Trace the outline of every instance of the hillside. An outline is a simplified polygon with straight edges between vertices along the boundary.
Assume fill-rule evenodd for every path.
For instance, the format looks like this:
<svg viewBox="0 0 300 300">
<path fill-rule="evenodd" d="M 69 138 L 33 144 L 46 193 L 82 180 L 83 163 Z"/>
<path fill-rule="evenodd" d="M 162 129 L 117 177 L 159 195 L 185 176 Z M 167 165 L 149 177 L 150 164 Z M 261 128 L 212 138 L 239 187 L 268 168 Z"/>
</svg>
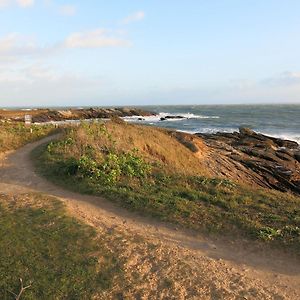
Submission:
<svg viewBox="0 0 300 300">
<path fill-rule="evenodd" d="M 8 299 L 20 291 L 20 277 L 26 286 L 31 285 L 22 295 L 22 299 L 49 298 L 64 299 L 68 297 L 74 299 L 236 299 L 297 299 L 299 295 L 299 235 L 297 228 L 299 221 L 299 199 L 289 194 L 242 186 L 232 181 L 210 177 L 203 168 L 203 161 L 211 150 L 198 137 L 152 128 L 129 125 L 118 121 L 105 125 L 95 124 L 66 129 L 64 134 L 54 135 L 23 147 L 0 161 L 0 199 L 1 227 L 4 233 L 0 242 L 2 250 L 0 285 L 0 295 Z M 52 184 L 38 175 L 34 170 L 33 162 L 39 166 L 41 172 L 61 187 Z M 166 157 L 170 145 L 175 149 L 171 157 Z M 191 162 L 185 166 L 184 155 L 189 155 Z M 93 194 L 89 196 L 72 192 L 67 189 Z M 168 143 L 162 147 L 161 141 Z M 179 162 L 175 166 L 176 156 Z"/>
<path fill-rule="evenodd" d="M 283 193 L 240 183 L 249 174 L 240 172 L 238 177 L 231 176 L 230 180 L 226 178 L 226 173 L 216 176 L 214 167 L 218 164 L 220 158 L 230 162 L 228 158 L 219 154 L 213 156 L 215 150 L 204 145 L 200 138 L 149 127 L 131 125 L 121 122 L 112 122 L 105 124 L 92 124 L 66 130 L 61 140 L 50 144 L 38 154 L 41 172 L 55 182 L 80 192 L 102 195 L 128 208 L 136 210 L 145 215 L 149 215 L 204 232 L 227 235 L 245 236 L 288 248 L 300 254 L 300 198 L 289 193 Z M 220 164 L 219 170 L 225 166 Z"/>
</svg>

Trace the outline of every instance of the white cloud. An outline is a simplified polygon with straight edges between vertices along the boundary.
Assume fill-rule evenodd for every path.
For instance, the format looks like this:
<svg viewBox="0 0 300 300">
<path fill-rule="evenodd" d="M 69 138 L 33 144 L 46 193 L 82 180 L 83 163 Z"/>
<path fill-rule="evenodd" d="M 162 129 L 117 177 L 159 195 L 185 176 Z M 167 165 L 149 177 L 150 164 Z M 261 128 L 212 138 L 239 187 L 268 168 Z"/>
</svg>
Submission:
<svg viewBox="0 0 300 300">
<path fill-rule="evenodd" d="M 34 5 L 34 0 L 17 0 L 17 4 L 22 7 L 25 7 L 23 8 L 29 7 Z"/>
<path fill-rule="evenodd" d="M 116 31 L 104 29 L 97 29 L 95 30 L 86 32 L 82 32 L 74 33 L 70 35 L 65 39 L 64 44 L 65 48 L 92 48 L 113 47 L 124 47 L 132 45 L 128 40 L 124 39 L 119 31 Z"/>
<path fill-rule="evenodd" d="M 260 82 L 264 85 L 273 86 L 283 86 L 296 85 L 300 84 L 300 72 L 295 72 L 287 71 L 282 73 L 277 76 L 268 78 L 261 81 L 263 82 Z"/>
<path fill-rule="evenodd" d="M 10 2 L 9 0 L 0 0 L 0 8 L 2 8 L 8 6 Z"/>
<path fill-rule="evenodd" d="M 35 105 L 41 106 L 42 105 L 62 105 L 67 101 L 75 101 L 93 97 L 103 92 L 104 86 L 103 78 L 89 77 L 87 75 L 74 72 L 66 72 L 50 66 L 43 65 L 40 61 L 34 64 L 21 67 L 5 68 L 0 68 L 0 88 L 1 92 L 0 101 L 0 107 L 14 105 L 14 106 Z"/>
<path fill-rule="evenodd" d="M 36 46 L 32 38 L 22 36 L 16 33 L 10 33 L 4 37 L 0 38 L 0 57 L 13 56 L 20 54 L 28 54 L 36 50 Z"/>
<path fill-rule="evenodd" d="M 35 2 L 35 0 L 0 0 L 0 9 L 8 6 L 11 5 L 15 4 L 22 8 L 27 8 L 33 6 Z"/>
<path fill-rule="evenodd" d="M 130 23 L 142 21 L 145 17 L 145 12 L 143 11 L 140 11 L 136 12 L 128 16 L 124 19 L 122 20 L 122 24 L 130 24 Z"/>
<path fill-rule="evenodd" d="M 24 36 L 17 33 L 11 33 L 3 37 L 0 37 L 0 62 L 7 62 L 11 61 L 13 62 L 21 59 L 33 57 L 37 57 L 49 54 L 58 50 L 60 48 L 56 45 L 42 47 L 37 44 L 34 37 L 28 36 Z"/>
<path fill-rule="evenodd" d="M 0 63 L 16 62 L 27 59 L 45 58 L 45 57 L 55 53 L 59 53 L 67 49 L 81 48 L 85 49 L 90 48 L 117 47 L 126 47 L 131 46 L 131 42 L 127 39 L 125 37 L 126 32 L 116 30 L 104 29 L 97 29 L 92 31 L 72 33 L 62 41 L 55 44 L 43 46 L 38 44 L 35 38 L 31 36 L 24 36 L 17 33 L 10 33 L 3 37 L 0 37 Z"/>
<path fill-rule="evenodd" d="M 72 5 L 64 5 L 60 6 L 58 10 L 61 15 L 70 16 L 74 16 L 76 14 L 77 10 L 76 6 Z"/>
</svg>

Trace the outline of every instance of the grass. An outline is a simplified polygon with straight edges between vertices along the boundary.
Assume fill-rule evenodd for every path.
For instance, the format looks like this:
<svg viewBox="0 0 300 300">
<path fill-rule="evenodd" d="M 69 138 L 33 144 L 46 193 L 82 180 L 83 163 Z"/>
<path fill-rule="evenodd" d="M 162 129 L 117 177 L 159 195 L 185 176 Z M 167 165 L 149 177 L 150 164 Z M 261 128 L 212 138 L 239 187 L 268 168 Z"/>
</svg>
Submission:
<svg viewBox="0 0 300 300">
<path fill-rule="evenodd" d="M 0 123 L 0 153 L 3 152 L 16 149 L 30 142 L 34 141 L 47 135 L 54 131 L 54 126 L 38 126 L 32 125 L 31 127 L 27 127 L 22 123 Z"/>
<path fill-rule="evenodd" d="M 91 227 L 85 225 L 66 215 L 62 202 L 52 198 L 38 194 L 25 194 L 14 198 L 0 194 L 0 299 L 14 299 L 11 292 L 18 294 L 20 287 L 19 277 L 23 279 L 24 286 L 32 282 L 32 286 L 24 292 L 21 299 L 92 299 L 92 296 L 111 288 L 115 277 L 121 276 L 120 264 L 115 254 L 108 250 L 103 237 L 99 236 Z"/>
<path fill-rule="evenodd" d="M 180 163 L 175 166 L 175 170 L 170 171 L 170 163 L 176 156 L 176 149 L 178 149 L 178 157 L 183 161 L 183 154 L 191 155 L 192 152 L 184 152 L 181 144 L 172 140 L 174 144 L 173 152 L 169 160 L 161 161 L 158 154 L 158 149 L 154 145 L 152 138 L 156 129 L 151 127 L 152 135 L 148 133 L 147 143 L 152 145 L 152 156 L 144 148 L 142 142 L 128 141 L 121 139 L 122 131 L 124 136 L 136 136 L 136 131 L 143 132 L 143 138 L 148 129 L 134 126 L 109 124 L 110 125 L 87 125 L 67 131 L 63 140 L 52 143 L 46 148 L 42 149 L 37 153 L 39 168 L 44 175 L 57 183 L 80 192 L 98 195 L 103 195 L 125 207 L 138 211 L 143 214 L 152 216 L 203 232 L 227 235 L 237 234 L 293 249 L 300 253 L 300 198 L 290 194 L 261 189 L 255 189 L 237 184 L 228 180 L 207 177 L 200 175 L 202 170 L 196 170 L 199 165 L 195 165 L 196 175 L 190 174 L 184 170 L 180 173 Z M 129 168 L 125 169 L 122 157 L 132 155 L 133 150 L 135 154 L 125 163 Z M 157 129 L 157 136 L 163 132 Z"/>
</svg>

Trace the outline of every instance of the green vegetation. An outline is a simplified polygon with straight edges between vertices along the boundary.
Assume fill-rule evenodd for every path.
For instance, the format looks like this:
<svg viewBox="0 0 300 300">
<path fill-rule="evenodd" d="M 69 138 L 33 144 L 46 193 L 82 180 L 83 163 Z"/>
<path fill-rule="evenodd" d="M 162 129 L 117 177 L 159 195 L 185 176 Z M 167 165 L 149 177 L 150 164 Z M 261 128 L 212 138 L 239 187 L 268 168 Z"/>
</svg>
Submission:
<svg viewBox="0 0 300 300">
<path fill-rule="evenodd" d="M 128 136 L 130 131 L 138 130 L 133 126 L 115 124 L 111 123 L 107 125 L 83 125 L 79 128 L 67 130 L 64 138 L 60 141 L 51 143 L 48 147 L 39 152 L 39 168 L 45 175 L 54 181 L 82 192 L 105 196 L 109 199 L 116 201 L 127 208 L 136 210 L 146 215 L 150 215 L 198 230 L 225 235 L 235 233 L 249 237 L 278 244 L 300 250 L 300 198 L 289 194 L 238 185 L 228 180 L 209 178 L 198 175 L 180 174 L 177 168 L 175 172 L 170 171 L 165 160 L 161 160 L 158 149 L 151 149 L 152 156 L 145 154 L 144 149 L 135 145 L 134 141 L 125 144 L 123 139 L 119 138 L 122 134 Z M 139 126 L 139 131 L 155 130 L 146 128 L 142 129 Z M 182 145 L 178 142 L 178 150 Z"/>
<path fill-rule="evenodd" d="M 34 141 L 47 135 L 54 131 L 54 126 L 38 126 L 32 125 L 31 127 L 27 127 L 22 123 L 0 123 L 0 153 L 6 151 L 15 149 L 28 143 Z"/>
<path fill-rule="evenodd" d="M 23 279 L 24 287 L 32 282 L 32 286 L 23 293 L 21 299 L 91 299 L 93 295 L 98 294 L 110 288 L 115 277 L 121 276 L 119 264 L 115 255 L 108 250 L 105 243 L 105 237 L 99 235 L 90 227 L 80 223 L 66 214 L 62 205 L 58 200 L 38 194 L 24 194 L 14 198 L 3 195 L 0 196 L 0 299 L 14 299 L 13 293 L 18 294 L 20 289 L 19 278 Z"/>
</svg>

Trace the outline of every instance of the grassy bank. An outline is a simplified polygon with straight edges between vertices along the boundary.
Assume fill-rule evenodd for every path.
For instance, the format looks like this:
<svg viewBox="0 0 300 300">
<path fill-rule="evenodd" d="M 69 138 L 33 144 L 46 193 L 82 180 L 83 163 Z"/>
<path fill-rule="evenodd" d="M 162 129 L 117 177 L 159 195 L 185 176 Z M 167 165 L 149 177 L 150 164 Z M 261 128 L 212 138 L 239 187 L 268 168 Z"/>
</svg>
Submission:
<svg viewBox="0 0 300 300">
<path fill-rule="evenodd" d="M 36 126 L 32 125 L 31 127 L 27 127 L 22 123 L 0 123 L 0 153 L 6 151 L 13 150 L 26 144 L 27 143 L 34 141 L 47 135 L 54 131 L 54 126 Z"/>
<path fill-rule="evenodd" d="M 201 170 L 201 164 L 196 162 L 196 158 L 190 150 L 164 132 L 153 128 L 111 123 L 107 125 L 84 125 L 79 128 L 66 131 L 64 138 L 60 141 L 52 143 L 46 148 L 35 154 L 39 157 L 39 168 L 44 175 L 56 182 L 72 188 L 80 192 L 102 195 L 130 209 L 136 210 L 146 215 L 150 215 L 204 232 L 211 232 L 223 235 L 238 234 L 295 249 L 300 252 L 300 198 L 292 195 L 266 190 L 242 186 L 227 180 L 204 177 L 205 170 Z M 161 136 L 159 145 L 155 146 L 157 136 Z M 167 140 L 169 144 L 161 144 Z M 171 156 L 167 155 L 170 150 Z"/>
<path fill-rule="evenodd" d="M 20 278 L 23 279 L 24 286 L 31 285 L 24 293 L 20 299 L 91 299 L 93 295 L 100 294 L 111 287 L 115 278 L 121 275 L 119 264 L 116 256 L 109 251 L 105 243 L 105 237 L 99 235 L 90 227 L 85 225 L 66 215 L 63 205 L 57 200 L 38 194 L 28 194 L 15 197 L 0 195 L 0 299 L 15 299 L 12 293 L 18 294 L 20 289 Z"/>
</svg>

